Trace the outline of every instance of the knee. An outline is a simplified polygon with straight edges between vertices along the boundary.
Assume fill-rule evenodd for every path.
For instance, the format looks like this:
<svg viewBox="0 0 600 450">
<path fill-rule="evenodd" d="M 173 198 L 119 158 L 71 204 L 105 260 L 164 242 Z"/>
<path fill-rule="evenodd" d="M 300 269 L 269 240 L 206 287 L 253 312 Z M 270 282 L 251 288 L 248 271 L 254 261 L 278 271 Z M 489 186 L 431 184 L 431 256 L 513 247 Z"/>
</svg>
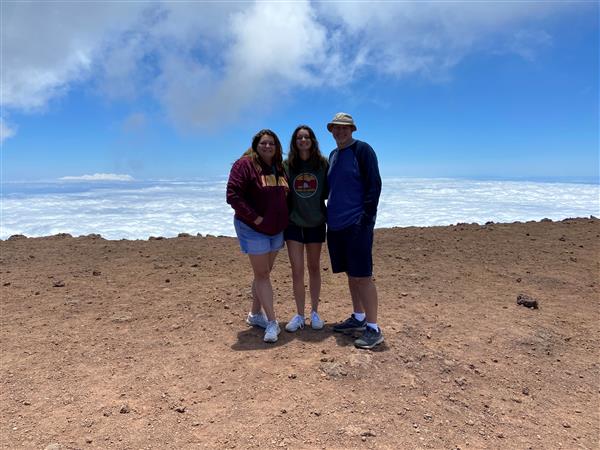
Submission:
<svg viewBox="0 0 600 450">
<path fill-rule="evenodd" d="M 349 277 L 349 281 L 351 285 L 360 288 L 368 286 L 372 283 L 372 277 Z"/>
<path fill-rule="evenodd" d="M 320 274 L 320 267 L 318 263 L 314 264 L 308 263 L 307 266 L 308 271 L 311 276 L 316 276 Z"/>
<path fill-rule="evenodd" d="M 256 281 L 264 281 L 269 280 L 270 276 L 270 270 L 265 268 L 265 269 L 254 270 L 254 277 Z"/>
</svg>

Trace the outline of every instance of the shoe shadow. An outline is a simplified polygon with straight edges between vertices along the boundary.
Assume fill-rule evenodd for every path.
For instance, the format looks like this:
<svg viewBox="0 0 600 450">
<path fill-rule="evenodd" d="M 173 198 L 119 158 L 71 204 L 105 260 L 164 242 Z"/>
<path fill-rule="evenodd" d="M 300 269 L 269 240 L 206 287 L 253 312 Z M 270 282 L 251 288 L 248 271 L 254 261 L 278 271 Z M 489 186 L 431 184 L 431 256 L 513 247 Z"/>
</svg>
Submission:
<svg viewBox="0 0 600 450">
<path fill-rule="evenodd" d="M 362 336 L 362 332 L 358 331 L 348 332 L 335 332 L 331 331 L 336 340 L 337 345 L 343 347 L 354 347 L 354 341 Z M 382 352 L 390 350 L 390 348 L 387 344 L 387 341 L 384 340 L 383 342 L 370 349 L 360 348 L 356 347 L 360 350 L 370 351 L 375 352 Z"/>
<path fill-rule="evenodd" d="M 266 350 L 283 346 L 295 340 L 297 340 L 307 343 L 313 343 L 318 344 L 334 336 L 337 346 L 344 347 L 354 347 L 354 341 L 363 334 L 360 332 L 352 332 L 342 333 L 333 331 L 333 325 L 327 324 L 320 330 L 314 330 L 309 326 L 295 332 L 289 332 L 285 331 L 285 323 L 280 323 L 281 331 L 276 342 L 272 343 L 263 342 L 264 329 L 257 327 L 252 327 L 242 330 L 237 333 L 237 341 L 230 346 L 233 351 L 239 351 Z M 385 341 L 370 350 L 373 352 L 381 352 L 391 350 Z M 369 349 L 363 349 L 368 351 Z"/>
<path fill-rule="evenodd" d="M 323 328 L 316 330 L 312 329 L 310 325 L 305 326 L 304 329 L 300 329 L 294 332 L 288 332 L 284 330 L 281 332 L 288 335 L 291 340 L 299 340 L 303 342 L 310 343 L 318 343 L 323 341 L 329 338 L 333 333 L 332 329 L 333 325 L 325 324 Z"/>
</svg>

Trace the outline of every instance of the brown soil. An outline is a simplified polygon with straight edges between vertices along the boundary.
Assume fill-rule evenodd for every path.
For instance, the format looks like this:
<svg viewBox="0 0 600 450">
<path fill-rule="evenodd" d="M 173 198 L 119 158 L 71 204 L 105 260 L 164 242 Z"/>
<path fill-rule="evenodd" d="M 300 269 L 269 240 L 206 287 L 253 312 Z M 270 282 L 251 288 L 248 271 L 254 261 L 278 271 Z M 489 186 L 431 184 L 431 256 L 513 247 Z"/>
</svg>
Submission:
<svg viewBox="0 0 600 450">
<path fill-rule="evenodd" d="M 600 220 L 580 219 L 551 222 L 384 229 L 376 230 L 375 269 L 380 302 L 380 322 L 387 340 L 373 352 L 353 348 L 352 337 L 332 333 L 331 324 L 346 317 L 351 310 L 345 276 L 332 274 L 324 253 L 321 314 L 327 323 L 323 331 L 305 330 L 292 334 L 283 331 L 277 344 L 263 344 L 261 330 L 247 327 L 244 320 L 249 307 L 250 266 L 233 238 L 187 237 L 141 241 L 112 241 L 91 237 L 16 238 L 1 242 L 1 350 L 0 436 L 2 448 L 132 448 L 544 448 L 599 448 L 599 320 Z M 281 252 L 273 274 L 278 317 L 283 324 L 294 314 L 288 256 Z M 538 301 L 539 310 L 516 305 L 519 293 Z"/>
</svg>

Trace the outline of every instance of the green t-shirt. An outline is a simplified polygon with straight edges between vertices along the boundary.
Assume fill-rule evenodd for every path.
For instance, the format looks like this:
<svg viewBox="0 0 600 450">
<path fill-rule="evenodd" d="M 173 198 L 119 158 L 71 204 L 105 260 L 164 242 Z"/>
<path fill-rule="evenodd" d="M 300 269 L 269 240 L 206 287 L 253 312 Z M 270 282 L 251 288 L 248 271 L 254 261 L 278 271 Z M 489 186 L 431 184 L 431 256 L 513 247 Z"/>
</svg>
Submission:
<svg viewBox="0 0 600 450">
<path fill-rule="evenodd" d="M 316 170 L 307 162 L 303 161 L 299 161 L 295 170 L 290 169 L 287 159 L 284 163 L 284 167 L 288 177 L 290 190 L 289 197 L 290 221 L 296 225 L 302 227 L 315 227 L 323 224 L 326 220 L 326 213 L 325 200 L 328 194 L 326 177 L 327 171 L 327 165 L 321 167 Z"/>
</svg>

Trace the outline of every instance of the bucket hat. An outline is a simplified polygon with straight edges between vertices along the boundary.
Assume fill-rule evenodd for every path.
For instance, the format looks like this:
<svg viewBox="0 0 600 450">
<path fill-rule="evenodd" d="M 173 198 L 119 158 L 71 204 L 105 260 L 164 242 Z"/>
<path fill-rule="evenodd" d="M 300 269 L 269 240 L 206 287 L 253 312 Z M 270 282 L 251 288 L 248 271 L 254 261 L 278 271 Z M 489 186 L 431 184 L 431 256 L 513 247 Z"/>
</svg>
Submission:
<svg viewBox="0 0 600 450">
<path fill-rule="evenodd" d="M 351 115 L 347 113 L 342 112 L 338 112 L 331 121 L 327 125 L 327 130 L 331 132 L 332 126 L 334 125 L 351 126 L 354 132 L 357 128 Z"/>
</svg>

